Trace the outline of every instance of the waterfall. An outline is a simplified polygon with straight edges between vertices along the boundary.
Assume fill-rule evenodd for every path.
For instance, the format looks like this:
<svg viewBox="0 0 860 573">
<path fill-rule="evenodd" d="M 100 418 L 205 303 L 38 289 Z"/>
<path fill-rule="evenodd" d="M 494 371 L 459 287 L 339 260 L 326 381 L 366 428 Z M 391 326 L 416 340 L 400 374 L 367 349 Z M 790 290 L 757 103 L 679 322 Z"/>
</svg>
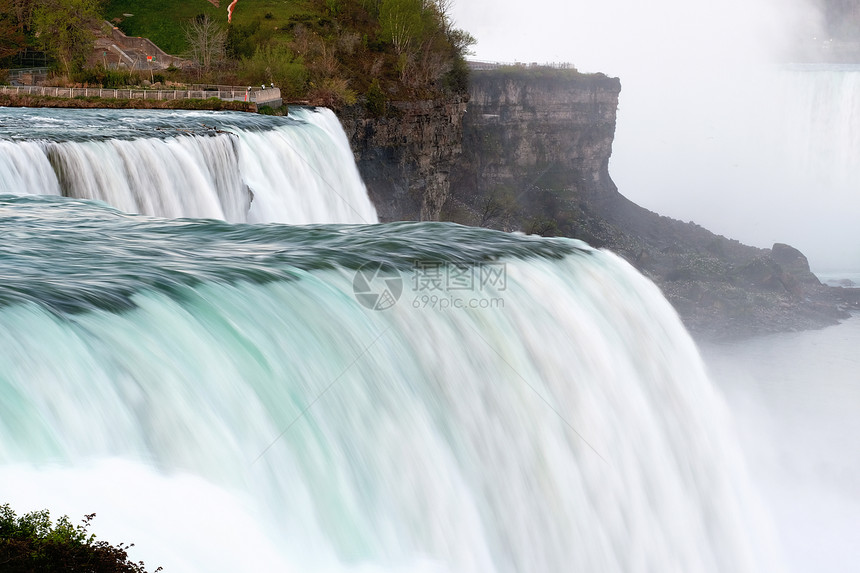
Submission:
<svg viewBox="0 0 860 573">
<path fill-rule="evenodd" d="M 0 199 L 0 348 L 0 479 L 4 498 L 23 511 L 53 503 L 61 511 L 94 511 L 139 552 L 133 555 L 171 571 L 253 571 L 616 572 L 758 572 L 775 570 L 766 517 L 748 480 L 725 407 L 708 380 L 694 344 L 658 288 L 617 257 L 572 240 L 528 237 L 444 224 L 257 226 L 198 220 L 168 221 L 128 215 L 93 202 L 49 197 Z"/>
<path fill-rule="evenodd" d="M 210 113 L 149 110 L 43 110 L 3 109 L 0 116 L 0 193 L 15 194 L 56 195 L 102 201 L 126 212 L 173 218 L 184 217 L 213 218 L 232 222 L 335 223 L 373 223 L 378 220 L 353 160 L 348 141 L 336 117 L 329 109 L 295 109 L 287 119 L 236 113 Z"/>
</svg>

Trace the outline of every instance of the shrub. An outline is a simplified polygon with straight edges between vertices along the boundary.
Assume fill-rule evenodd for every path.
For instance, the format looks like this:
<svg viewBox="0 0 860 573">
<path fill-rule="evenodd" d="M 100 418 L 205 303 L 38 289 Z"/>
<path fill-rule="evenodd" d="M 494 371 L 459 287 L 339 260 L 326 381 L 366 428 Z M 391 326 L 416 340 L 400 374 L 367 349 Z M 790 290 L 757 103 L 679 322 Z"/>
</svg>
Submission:
<svg viewBox="0 0 860 573">
<path fill-rule="evenodd" d="M 378 79 L 374 79 L 371 84 L 366 94 L 366 102 L 365 104 L 368 114 L 375 117 L 381 117 L 387 115 L 387 98 L 381 87 Z"/>
<path fill-rule="evenodd" d="M 101 66 L 94 68 L 85 69 L 73 75 L 72 80 L 76 83 L 112 89 L 124 87 L 132 85 L 137 85 L 140 81 L 140 76 L 130 71 L 107 69 Z"/>
<path fill-rule="evenodd" d="M 301 57 L 297 57 L 289 49 L 279 46 L 274 47 L 266 46 L 257 49 L 253 57 L 244 59 L 241 69 L 241 80 L 248 85 L 256 85 L 273 83 L 280 88 L 283 96 L 287 98 L 295 98 L 305 93 L 309 74 Z"/>
<path fill-rule="evenodd" d="M 348 88 L 348 80 L 341 78 L 325 78 L 317 84 L 311 86 L 311 90 L 309 95 L 311 100 L 318 105 L 329 107 L 340 107 L 344 105 L 351 105 L 357 102 L 357 96 L 355 92 Z"/>
<path fill-rule="evenodd" d="M 453 58 L 451 69 L 443 76 L 443 86 L 447 91 L 460 94 L 468 93 L 470 71 L 468 64 L 464 58 L 458 55 Z"/>
<path fill-rule="evenodd" d="M 135 563 L 129 560 L 127 551 L 132 545 L 111 545 L 104 541 L 99 541 L 87 530 L 96 514 L 88 514 L 82 521 L 83 525 L 73 525 L 67 516 L 60 517 L 54 525 L 47 510 L 32 512 L 18 517 L 8 504 L 0 505 L 0 564 L 4 573 L 64 573 L 70 571 L 85 571 L 89 573 L 147 573 L 143 562 Z M 163 569 L 159 567 L 153 573 L 157 573 Z"/>
</svg>

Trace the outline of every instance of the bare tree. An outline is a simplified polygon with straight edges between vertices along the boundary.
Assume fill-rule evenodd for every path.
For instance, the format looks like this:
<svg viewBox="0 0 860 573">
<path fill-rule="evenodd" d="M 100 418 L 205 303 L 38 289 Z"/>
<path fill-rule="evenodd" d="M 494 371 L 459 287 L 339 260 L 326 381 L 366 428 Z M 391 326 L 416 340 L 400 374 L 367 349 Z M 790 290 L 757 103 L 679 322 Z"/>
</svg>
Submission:
<svg viewBox="0 0 860 573">
<path fill-rule="evenodd" d="M 185 29 L 186 40 L 189 46 L 190 57 L 205 70 L 209 69 L 214 63 L 222 59 L 225 54 L 227 34 L 219 25 L 207 15 L 203 15 L 189 21 Z"/>
<path fill-rule="evenodd" d="M 454 3 L 454 0 L 433 0 L 433 4 L 438 13 L 446 33 L 450 32 L 453 21 L 451 15 Z"/>
</svg>

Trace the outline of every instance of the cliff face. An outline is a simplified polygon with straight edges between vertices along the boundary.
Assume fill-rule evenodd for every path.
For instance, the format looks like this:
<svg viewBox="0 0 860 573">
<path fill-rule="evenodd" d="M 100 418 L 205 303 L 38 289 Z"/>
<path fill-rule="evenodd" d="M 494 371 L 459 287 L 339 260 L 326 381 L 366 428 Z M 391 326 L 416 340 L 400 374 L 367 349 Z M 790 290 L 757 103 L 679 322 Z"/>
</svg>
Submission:
<svg viewBox="0 0 860 573">
<path fill-rule="evenodd" d="M 356 162 L 381 221 L 410 220 L 439 220 L 442 206 L 447 200 L 450 187 L 450 172 L 462 149 L 462 119 L 467 106 L 463 99 L 455 98 L 451 100 L 437 100 L 391 103 L 386 117 L 370 117 L 358 106 L 342 110 L 340 117 L 355 155 Z"/>
<path fill-rule="evenodd" d="M 613 142 L 620 80 L 599 75 L 581 75 L 569 70 L 526 70 L 474 72 L 469 102 L 428 102 L 399 106 L 386 118 L 367 118 L 354 108 L 341 115 L 361 172 L 382 220 L 438 219 L 511 231 L 577 238 L 619 254 L 658 284 L 692 332 L 703 338 L 721 338 L 824 326 L 846 315 L 837 305 L 838 293 L 818 283 L 801 252 L 779 243 L 772 249 L 752 248 L 694 225 L 663 217 L 636 205 L 620 194 L 609 176 L 608 165 Z"/>
<path fill-rule="evenodd" d="M 464 121 L 463 153 L 452 174 L 452 193 L 444 216 L 464 223 L 498 227 L 513 230 L 536 224 L 544 211 L 556 212 L 552 190 L 563 189 L 565 193 L 596 197 L 614 188 L 608 173 L 620 87 L 620 80 L 599 75 L 582 75 L 570 70 L 524 70 L 475 72 L 472 77 L 469 103 Z"/>
</svg>

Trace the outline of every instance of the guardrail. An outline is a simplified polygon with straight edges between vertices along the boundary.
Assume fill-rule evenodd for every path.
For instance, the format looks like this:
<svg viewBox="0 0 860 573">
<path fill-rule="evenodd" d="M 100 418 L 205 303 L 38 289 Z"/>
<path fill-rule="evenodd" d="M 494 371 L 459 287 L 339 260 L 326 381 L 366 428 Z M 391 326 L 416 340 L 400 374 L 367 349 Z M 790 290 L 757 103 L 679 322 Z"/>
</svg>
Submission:
<svg viewBox="0 0 860 573">
<path fill-rule="evenodd" d="M 40 86 L 0 86 L 0 93 L 9 94 L 23 94 L 70 98 L 81 97 L 92 97 L 122 99 L 166 100 L 199 99 L 217 98 L 228 101 L 244 101 L 265 103 L 280 99 L 280 88 L 271 88 L 249 92 L 247 88 L 226 90 L 168 90 L 134 89 L 78 88 L 71 88 Z"/>
<path fill-rule="evenodd" d="M 50 67 L 33 67 L 29 68 L 13 68 L 6 71 L 9 76 L 24 75 L 30 75 L 34 74 L 41 75 L 47 75 L 50 70 Z"/>
<path fill-rule="evenodd" d="M 36 83 L 46 81 L 49 73 L 49 68 L 45 67 L 41 67 L 37 68 L 22 68 L 9 70 L 6 76 L 7 81 L 13 85 L 35 85 Z"/>
<path fill-rule="evenodd" d="M 507 68 L 511 67 L 520 68 L 542 68 L 565 69 L 576 69 L 573 64 L 566 62 L 553 62 L 543 63 L 533 62 L 529 63 L 519 62 L 505 62 L 487 61 L 467 60 L 467 64 L 470 69 L 476 71 L 493 70 L 501 68 Z"/>
</svg>

